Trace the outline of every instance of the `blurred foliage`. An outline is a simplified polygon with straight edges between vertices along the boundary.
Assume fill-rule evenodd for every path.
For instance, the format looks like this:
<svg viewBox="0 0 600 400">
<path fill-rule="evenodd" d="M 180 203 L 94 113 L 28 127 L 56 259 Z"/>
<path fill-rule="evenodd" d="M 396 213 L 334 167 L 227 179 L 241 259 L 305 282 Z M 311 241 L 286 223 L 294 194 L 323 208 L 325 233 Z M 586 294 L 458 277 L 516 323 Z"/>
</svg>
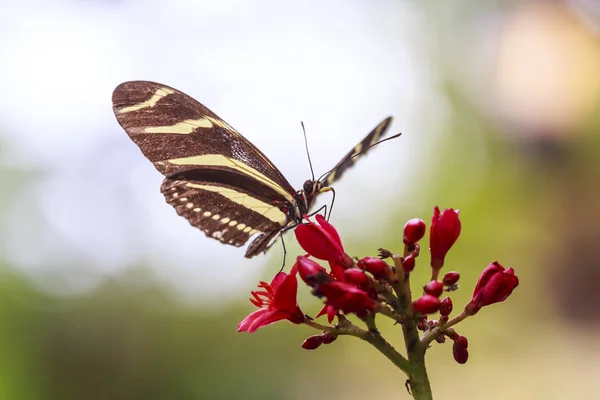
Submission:
<svg viewBox="0 0 600 400">
<path fill-rule="evenodd" d="M 253 337 L 235 332 L 236 325 L 248 310 L 247 306 L 210 310 L 179 303 L 159 285 L 138 275 L 134 281 L 120 277 L 107 281 L 91 293 L 79 296 L 61 297 L 40 293 L 27 278 L 5 271 L 0 286 L 0 324 L 2 328 L 0 347 L 3 361 L 0 365 L 1 386 L 0 398 L 39 399 L 215 399 L 248 398 L 283 399 L 294 377 L 294 369 L 307 368 L 299 362 L 288 364 L 290 348 L 298 348 L 303 339 L 303 332 L 283 327 L 265 330 Z"/>
</svg>

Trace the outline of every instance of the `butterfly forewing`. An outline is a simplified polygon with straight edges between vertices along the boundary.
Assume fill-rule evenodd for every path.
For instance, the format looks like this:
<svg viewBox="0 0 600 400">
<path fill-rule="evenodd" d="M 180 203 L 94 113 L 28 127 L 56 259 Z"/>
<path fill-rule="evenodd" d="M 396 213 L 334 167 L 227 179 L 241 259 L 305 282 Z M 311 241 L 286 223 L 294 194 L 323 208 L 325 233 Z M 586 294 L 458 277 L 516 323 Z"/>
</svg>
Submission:
<svg viewBox="0 0 600 400">
<path fill-rule="evenodd" d="M 160 172 L 167 176 L 180 172 L 201 168 L 214 169 L 231 169 L 250 174 L 281 189 L 283 195 L 294 193 L 294 189 L 280 172 L 264 154 L 234 129 L 207 108 L 186 94 L 165 85 L 144 81 L 124 82 L 116 88 L 113 94 L 113 108 L 118 121 L 141 150 Z"/>
<path fill-rule="evenodd" d="M 368 148 L 377 142 L 386 134 L 387 130 L 391 123 L 393 117 L 388 117 L 381 122 L 360 142 L 341 159 L 331 171 L 331 172 L 321 179 L 321 181 L 325 187 L 331 186 L 335 181 L 339 180 L 344 173 L 355 164 L 356 160 L 364 155 L 368 152 Z M 360 156 L 355 156 L 361 152 Z"/>
</svg>

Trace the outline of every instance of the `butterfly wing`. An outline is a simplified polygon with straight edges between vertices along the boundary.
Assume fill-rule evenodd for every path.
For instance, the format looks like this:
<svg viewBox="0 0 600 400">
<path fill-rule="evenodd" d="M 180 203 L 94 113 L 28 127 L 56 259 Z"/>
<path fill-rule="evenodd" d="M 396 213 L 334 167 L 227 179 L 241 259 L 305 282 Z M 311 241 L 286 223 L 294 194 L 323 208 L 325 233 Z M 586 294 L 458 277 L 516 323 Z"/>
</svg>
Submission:
<svg viewBox="0 0 600 400">
<path fill-rule="evenodd" d="M 392 117 L 388 117 L 381 122 L 360 142 L 341 159 L 331 171 L 320 180 L 324 187 L 328 187 L 336 181 L 339 180 L 344 173 L 355 164 L 358 159 L 368 153 L 367 149 L 381 139 L 386 133 L 392 121 Z M 358 156 L 355 155 L 362 152 L 364 152 Z"/>
<path fill-rule="evenodd" d="M 116 88 L 113 94 L 113 108 L 118 121 L 142 152 L 165 177 L 161 189 L 167 201 L 194 226 L 204 231 L 207 236 L 231 245 L 243 246 L 253 234 L 258 236 L 245 254 L 248 258 L 265 250 L 269 242 L 288 222 L 288 210 L 293 210 L 295 190 L 269 159 L 255 146 L 210 110 L 189 96 L 169 86 L 147 81 L 124 82 Z"/>
</svg>

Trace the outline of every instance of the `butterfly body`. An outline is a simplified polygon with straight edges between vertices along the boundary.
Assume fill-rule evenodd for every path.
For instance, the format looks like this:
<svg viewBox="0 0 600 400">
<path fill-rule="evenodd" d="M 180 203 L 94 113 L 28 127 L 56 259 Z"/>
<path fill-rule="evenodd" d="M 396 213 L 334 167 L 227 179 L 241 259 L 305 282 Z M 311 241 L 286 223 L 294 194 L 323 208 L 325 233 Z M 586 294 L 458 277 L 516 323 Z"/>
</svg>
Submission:
<svg viewBox="0 0 600 400">
<path fill-rule="evenodd" d="M 283 230 L 301 222 L 302 216 L 308 213 L 318 193 L 340 176 L 355 160 L 348 160 L 355 152 L 351 151 L 332 172 L 321 179 L 306 181 L 301 190 L 295 190 L 272 162 L 257 148 L 228 124 L 204 106 L 186 94 L 165 85 L 146 81 L 124 82 L 116 88 L 113 94 L 113 108 L 118 121 L 144 154 L 165 177 L 160 189 L 169 203 L 194 226 L 204 231 L 207 236 L 237 247 L 244 245 L 251 237 L 255 237 L 244 255 L 249 258 L 265 251 L 273 241 Z M 364 148 L 378 140 L 384 133 L 392 119 L 387 118 L 356 147 Z"/>
</svg>

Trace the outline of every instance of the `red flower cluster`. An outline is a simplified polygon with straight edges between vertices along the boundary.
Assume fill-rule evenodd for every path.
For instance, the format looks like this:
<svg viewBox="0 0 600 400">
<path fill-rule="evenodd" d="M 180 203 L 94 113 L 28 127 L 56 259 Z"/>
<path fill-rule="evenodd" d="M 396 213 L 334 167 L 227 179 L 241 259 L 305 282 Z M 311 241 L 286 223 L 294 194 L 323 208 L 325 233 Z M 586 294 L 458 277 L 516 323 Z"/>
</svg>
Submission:
<svg viewBox="0 0 600 400">
<path fill-rule="evenodd" d="M 316 222 L 305 217 L 307 222 L 296 227 L 295 232 L 299 244 L 308 254 L 297 257 L 289 275 L 280 271 L 269 285 L 262 281 L 259 286 L 260 290 L 252 292 L 251 302 L 260 308 L 239 323 L 238 331 L 254 332 L 259 328 L 281 320 L 287 320 L 296 324 L 304 323 L 321 330 L 321 334 L 308 337 L 301 346 L 305 349 L 311 350 L 332 342 L 341 334 L 356 334 L 358 328 L 348 331 L 343 330 L 349 320 L 342 318 L 342 314 L 354 314 L 366 322 L 370 332 L 376 329 L 374 315 L 380 313 L 400 324 L 409 321 L 416 324 L 417 330 L 425 332 L 421 339 L 426 346 L 435 341 L 442 344 L 448 339 L 453 340 L 453 357 L 459 363 L 465 363 L 468 358 L 468 339 L 456 332 L 454 326 L 466 318 L 475 314 L 484 306 L 504 301 L 520 283 L 512 268 L 506 269 L 497 262 L 490 264 L 482 273 L 475 287 L 472 298 L 462 313 L 452 318 L 453 303 L 450 297 L 442 298 L 443 294 L 457 290 L 460 274 L 455 271 L 448 272 L 440 279 L 439 274 L 448 252 L 460 235 L 461 225 L 457 210 L 447 209 L 442 212 L 435 206 L 429 235 L 432 273 L 429 281 L 423 288 L 423 295 L 411 302 L 410 278 L 420 252 L 419 242 L 426 234 L 426 223 L 419 219 L 410 219 L 404 227 L 402 241 L 405 250 L 401 256 L 384 249 L 379 249 L 379 257 L 364 257 L 356 262 L 346 253 L 338 232 L 322 215 L 315 215 Z M 333 327 L 324 326 L 304 315 L 297 303 L 297 293 L 298 283 L 296 274 L 312 289 L 312 294 L 324 300 L 324 305 L 316 317 L 326 315 L 330 324 L 337 315 L 341 323 Z M 428 314 L 440 313 L 439 320 L 428 320 Z M 326 261 L 330 268 L 325 268 L 313 259 Z M 394 260 L 394 266 L 390 266 L 384 259 Z"/>
</svg>

